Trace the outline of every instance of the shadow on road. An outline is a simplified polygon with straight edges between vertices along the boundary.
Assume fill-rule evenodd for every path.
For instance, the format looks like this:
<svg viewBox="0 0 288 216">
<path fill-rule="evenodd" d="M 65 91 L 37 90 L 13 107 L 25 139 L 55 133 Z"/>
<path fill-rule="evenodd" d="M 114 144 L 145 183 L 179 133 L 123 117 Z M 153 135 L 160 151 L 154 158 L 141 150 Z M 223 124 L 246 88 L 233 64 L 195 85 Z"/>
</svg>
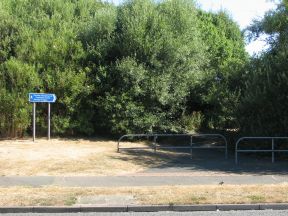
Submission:
<svg viewBox="0 0 288 216">
<path fill-rule="evenodd" d="M 231 152 L 227 160 L 224 157 L 224 150 L 207 149 L 203 150 L 198 149 L 193 151 L 193 159 L 190 158 L 189 150 L 185 152 L 183 151 L 158 151 L 155 153 L 151 150 L 135 151 L 127 150 L 119 152 L 122 156 L 116 159 L 123 160 L 129 160 L 137 164 L 147 167 L 146 173 L 155 173 L 192 172 L 216 172 L 228 174 L 237 174 L 260 175 L 288 175 L 288 160 L 281 160 L 277 161 L 278 155 L 275 155 L 276 160 L 274 164 L 270 162 L 272 157 L 267 155 L 259 158 L 259 155 L 251 154 L 239 154 L 239 164 L 235 165 L 234 156 Z M 128 156 L 123 158 L 123 154 Z"/>
</svg>

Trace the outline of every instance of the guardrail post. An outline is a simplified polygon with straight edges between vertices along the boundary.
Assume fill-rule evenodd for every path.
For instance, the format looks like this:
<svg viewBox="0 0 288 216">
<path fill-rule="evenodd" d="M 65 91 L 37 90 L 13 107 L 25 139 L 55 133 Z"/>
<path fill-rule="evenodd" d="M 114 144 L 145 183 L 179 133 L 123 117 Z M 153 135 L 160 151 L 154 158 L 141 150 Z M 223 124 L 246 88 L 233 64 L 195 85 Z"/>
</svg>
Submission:
<svg viewBox="0 0 288 216">
<path fill-rule="evenodd" d="M 157 147 L 157 142 L 156 144 L 157 136 L 154 136 L 153 142 L 154 146 L 154 153 L 156 153 Z"/>
<path fill-rule="evenodd" d="M 236 148 L 235 153 L 235 164 L 238 165 L 238 153 Z"/>
<path fill-rule="evenodd" d="M 193 156 L 193 146 L 192 148 L 193 144 L 193 137 L 191 134 L 190 139 L 190 148 L 191 160 Z"/>
<path fill-rule="evenodd" d="M 272 163 L 274 163 L 275 159 L 274 146 L 274 140 L 272 137 Z"/>
<path fill-rule="evenodd" d="M 228 144 L 226 138 L 224 139 L 225 145 L 225 159 L 228 159 Z"/>
<path fill-rule="evenodd" d="M 121 152 L 120 151 L 120 143 L 123 137 L 126 137 L 124 136 L 126 135 L 122 136 L 118 139 L 117 148 L 117 153 Z"/>
<path fill-rule="evenodd" d="M 117 148 L 117 153 L 121 152 L 120 151 L 120 143 L 122 140 L 124 138 L 130 135 L 124 135 L 122 136 L 118 139 Z"/>
<path fill-rule="evenodd" d="M 240 139 L 238 140 L 237 141 L 235 147 L 235 164 L 238 165 L 238 144 Z"/>
</svg>

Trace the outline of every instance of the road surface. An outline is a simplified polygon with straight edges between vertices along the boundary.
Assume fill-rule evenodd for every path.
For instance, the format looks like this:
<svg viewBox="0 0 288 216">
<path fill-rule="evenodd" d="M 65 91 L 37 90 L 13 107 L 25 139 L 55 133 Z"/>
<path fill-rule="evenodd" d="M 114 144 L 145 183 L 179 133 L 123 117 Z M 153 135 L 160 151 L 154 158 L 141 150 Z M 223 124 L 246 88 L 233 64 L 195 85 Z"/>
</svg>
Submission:
<svg viewBox="0 0 288 216">
<path fill-rule="evenodd" d="M 68 213 L 54 214 L 56 213 L 48 214 L 30 213 L 16 214 L 3 214 L 3 216 L 53 216 L 51 215 L 60 216 L 248 216 L 246 215 L 253 216 L 287 216 L 288 214 L 288 210 L 257 210 L 255 211 L 218 211 L 208 212 L 210 211 L 204 212 L 154 212 L 150 213 L 144 212 L 140 212 L 134 213 L 136 212 L 120 213 Z"/>
</svg>

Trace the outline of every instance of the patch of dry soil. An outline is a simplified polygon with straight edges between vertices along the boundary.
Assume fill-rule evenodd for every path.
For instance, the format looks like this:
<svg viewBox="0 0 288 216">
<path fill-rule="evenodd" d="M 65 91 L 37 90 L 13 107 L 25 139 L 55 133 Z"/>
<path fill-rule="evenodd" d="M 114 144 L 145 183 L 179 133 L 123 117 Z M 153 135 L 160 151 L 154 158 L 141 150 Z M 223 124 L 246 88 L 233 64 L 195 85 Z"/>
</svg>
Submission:
<svg viewBox="0 0 288 216">
<path fill-rule="evenodd" d="M 119 175 L 137 172 L 143 170 L 143 166 L 141 164 L 133 163 L 132 156 L 116 153 L 116 147 L 117 143 L 113 141 L 100 140 L 66 139 L 53 139 L 49 141 L 44 139 L 38 139 L 34 143 L 30 140 L 10 140 L 0 141 L 0 176 L 22 175 L 21 176 L 39 175 L 43 176 L 48 175 L 69 175 L 73 176 L 82 175 Z"/>
</svg>

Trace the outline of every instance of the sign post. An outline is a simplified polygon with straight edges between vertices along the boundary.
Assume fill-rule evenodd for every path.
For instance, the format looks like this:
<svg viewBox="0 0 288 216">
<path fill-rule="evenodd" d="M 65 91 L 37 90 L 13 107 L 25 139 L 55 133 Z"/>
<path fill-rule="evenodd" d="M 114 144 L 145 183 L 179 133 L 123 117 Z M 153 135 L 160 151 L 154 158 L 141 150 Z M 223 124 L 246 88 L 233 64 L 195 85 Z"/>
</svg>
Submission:
<svg viewBox="0 0 288 216">
<path fill-rule="evenodd" d="M 33 143 L 35 141 L 36 129 L 36 104 L 34 101 L 33 106 Z"/>
<path fill-rule="evenodd" d="M 50 103 L 48 103 L 48 140 L 50 140 L 50 112 L 51 108 Z"/>
<path fill-rule="evenodd" d="M 33 103 L 33 142 L 35 141 L 36 133 L 36 103 L 40 103 L 40 102 L 44 103 L 48 103 L 48 131 L 47 136 L 48 140 L 50 140 L 50 136 L 51 130 L 50 131 L 51 121 L 50 119 L 51 115 L 51 103 L 53 103 L 55 102 L 57 98 L 55 94 L 37 93 L 29 93 L 29 102 Z"/>
</svg>

